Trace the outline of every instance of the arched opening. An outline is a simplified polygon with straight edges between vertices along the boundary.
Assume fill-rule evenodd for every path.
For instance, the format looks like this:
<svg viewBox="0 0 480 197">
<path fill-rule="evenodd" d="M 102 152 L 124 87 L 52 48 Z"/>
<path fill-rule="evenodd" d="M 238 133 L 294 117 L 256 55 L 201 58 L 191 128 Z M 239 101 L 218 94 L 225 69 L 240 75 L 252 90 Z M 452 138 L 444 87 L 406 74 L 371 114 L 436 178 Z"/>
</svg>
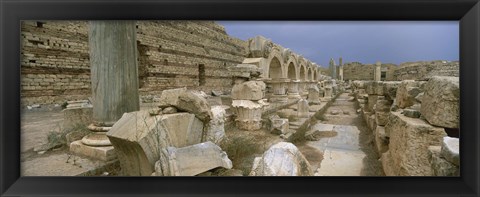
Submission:
<svg viewBox="0 0 480 197">
<path fill-rule="evenodd" d="M 306 74 L 308 74 L 306 80 L 312 80 L 311 75 L 312 77 L 312 73 L 311 69 L 308 69 L 308 73 Z"/>
<path fill-rule="evenodd" d="M 313 80 L 317 81 L 318 79 L 318 77 L 317 72 L 314 72 L 314 75 Z"/>
<path fill-rule="evenodd" d="M 300 79 L 301 81 L 305 81 L 306 80 L 305 67 L 303 66 L 301 66 L 300 71 Z"/>
<path fill-rule="evenodd" d="M 288 78 L 292 80 L 296 79 L 296 74 L 295 67 L 293 63 L 290 63 L 288 66 L 288 73 L 287 71 L 288 75 Z"/>
<path fill-rule="evenodd" d="M 282 77 L 281 63 L 280 62 L 277 57 L 273 57 L 270 63 L 269 68 L 269 78 L 274 79 L 278 79 Z"/>
</svg>

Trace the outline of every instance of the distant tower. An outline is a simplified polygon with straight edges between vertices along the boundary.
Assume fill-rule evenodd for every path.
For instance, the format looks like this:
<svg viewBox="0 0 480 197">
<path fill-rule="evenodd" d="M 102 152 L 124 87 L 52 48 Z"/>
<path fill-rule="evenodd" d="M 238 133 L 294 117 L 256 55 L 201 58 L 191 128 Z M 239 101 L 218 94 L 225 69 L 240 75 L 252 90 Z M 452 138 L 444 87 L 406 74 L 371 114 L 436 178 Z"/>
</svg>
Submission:
<svg viewBox="0 0 480 197">
<path fill-rule="evenodd" d="M 343 81 L 343 64 L 342 57 L 340 57 L 339 60 L 339 80 Z"/>
<path fill-rule="evenodd" d="M 381 62 L 379 61 L 377 61 L 375 66 L 374 75 L 374 81 L 381 81 Z"/>
<path fill-rule="evenodd" d="M 332 79 L 336 79 L 336 68 L 335 63 L 333 58 L 331 58 L 329 64 L 329 68 L 331 72 L 331 75 Z"/>
</svg>

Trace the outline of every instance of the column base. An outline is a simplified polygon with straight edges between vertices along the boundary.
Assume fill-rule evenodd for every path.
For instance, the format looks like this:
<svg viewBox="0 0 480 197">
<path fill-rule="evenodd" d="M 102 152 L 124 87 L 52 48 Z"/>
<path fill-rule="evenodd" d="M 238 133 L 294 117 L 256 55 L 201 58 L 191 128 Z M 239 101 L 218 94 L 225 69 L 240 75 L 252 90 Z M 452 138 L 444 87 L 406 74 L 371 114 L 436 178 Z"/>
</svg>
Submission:
<svg viewBox="0 0 480 197">
<path fill-rule="evenodd" d="M 91 158 L 103 161 L 111 161 L 117 158 L 117 156 L 113 146 L 99 146 L 93 147 L 95 146 L 89 146 L 82 143 L 82 140 L 77 140 L 79 141 L 75 141 L 70 144 L 70 152 L 74 154 Z"/>
</svg>

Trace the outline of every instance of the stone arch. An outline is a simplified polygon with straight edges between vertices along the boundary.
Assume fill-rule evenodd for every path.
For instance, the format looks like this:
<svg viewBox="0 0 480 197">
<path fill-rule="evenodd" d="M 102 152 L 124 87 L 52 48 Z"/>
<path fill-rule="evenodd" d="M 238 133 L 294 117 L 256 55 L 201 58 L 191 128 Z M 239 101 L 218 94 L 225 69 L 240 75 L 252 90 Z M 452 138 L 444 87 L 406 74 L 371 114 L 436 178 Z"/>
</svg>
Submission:
<svg viewBox="0 0 480 197">
<path fill-rule="evenodd" d="M 306 76 L 307 80 L 312 80 L 312 71 L 311 66 L 309 69 L 308 67 L 307 78 Z"/>
<path fill-rule="evenodd" d="M 275 79 L 277 79 L 282 78 L 283 74 L 282 69 L 282 65 L 281 60 L 277 57 L 275 56 L 271 58 L 268 64 L 269 69 L 268 74 L 268 78 Z"/>
<path fill-rule="evenodd" d="M 283 59 L 279 50 L 277 47 L 274 47 L 269 55 L 267 63 L 267 68 L 268 78 L 275 79 L 281 78 L 286 75 L 284 73 L 285 67 L 284 69 Z"/>
<path fill-rule="evenodd" d="M 286 64 L 286 71 L 287 75 L 286 78 L 293 79 L 297 79 L 299 78 L 298 71 L 298 65 L 296 56 L 293 54 L 291 54 L 288 59 Z M 293 65 L 293 69 L 292 67 Z"/>
<path fill-rule="evenodd" d="M 300 70 L 299 74 L 300 78 L 298 78 L 302 81 L 306 81 L 306 67 L 302 65 L 300 66 Z"/>
</svg>

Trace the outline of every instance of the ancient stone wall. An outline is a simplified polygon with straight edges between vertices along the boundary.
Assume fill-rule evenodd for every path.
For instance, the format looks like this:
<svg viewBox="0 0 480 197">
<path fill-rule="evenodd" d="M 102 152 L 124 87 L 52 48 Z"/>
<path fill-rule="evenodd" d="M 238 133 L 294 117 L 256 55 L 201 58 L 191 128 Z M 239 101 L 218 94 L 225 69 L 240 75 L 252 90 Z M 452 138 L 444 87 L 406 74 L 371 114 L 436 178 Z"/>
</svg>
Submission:
<svg viewBox="0 0 480 197">
<path fill-rule="evenodd" d="M 232 86 L 232 78 L 227 68 L 242 62 L 245 56 L 246 42 L 227 35 L 223 26 L 217 24 L 211 21 L 138 21 L 137 26 L 137 41 L 139 68 L 140 95 L 143 102 L 149 102 L 164 89 L 183 87 L 205 91 L 218 90 L 229 91 Z M 91 93 L 87 21 L 23 21 L 21 27 L 22 44 L 21 61 L 21 88 L 22 106 L 34 104 L 47 104 L 54 103 L 61 104 L 67 100 L 86 99 Z"/>
<path fill-rule="evenodd" d="M 374 78 L 375 65 L 373 64 L 363 64 L 359 62 L 351 62 L 344 64 L 343 70 L 344 80 L 373 80 Z M 382 81 L 390 81 L 395 80 L 394 73 L 397 68 L 398 67 L 394 64 L 386 63 L 382 63 L 381 66 L 381 77 Z"/>
<path fill-rule="evenodd" d="M 398 68 L 394 72 L 394 78 L 397 80 L 426 80 L 434 76 L 448 76 L 459 77 L 459 62 L 457 61 L 452 62 L 442 61 L 421 61 L 419 62 L 408 62 L 400 64 Z"/>
</svg>

